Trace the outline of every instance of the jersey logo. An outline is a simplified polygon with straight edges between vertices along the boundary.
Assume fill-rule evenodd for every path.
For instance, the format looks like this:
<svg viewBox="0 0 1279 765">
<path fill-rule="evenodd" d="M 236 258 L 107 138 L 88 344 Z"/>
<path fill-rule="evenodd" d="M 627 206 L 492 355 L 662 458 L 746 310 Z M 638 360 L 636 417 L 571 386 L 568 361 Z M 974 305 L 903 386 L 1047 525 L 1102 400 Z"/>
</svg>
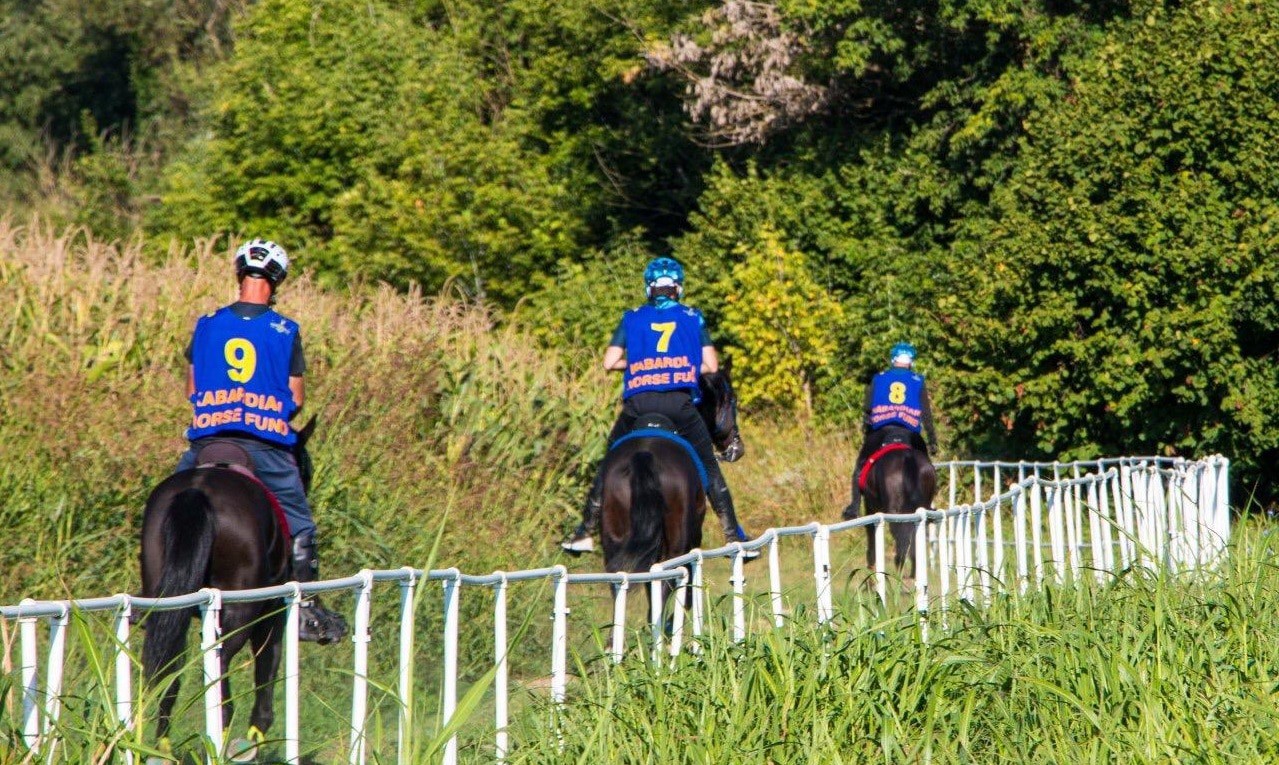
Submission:
<svg viewBox="0 0 1279 765">
<path fill-rule="evenodd" d="M 270 326 L 278 332 L 287 335 L 291 334 L 291 332 L 283 318 L 277 322 L 270 323 Z"/>
</svg>

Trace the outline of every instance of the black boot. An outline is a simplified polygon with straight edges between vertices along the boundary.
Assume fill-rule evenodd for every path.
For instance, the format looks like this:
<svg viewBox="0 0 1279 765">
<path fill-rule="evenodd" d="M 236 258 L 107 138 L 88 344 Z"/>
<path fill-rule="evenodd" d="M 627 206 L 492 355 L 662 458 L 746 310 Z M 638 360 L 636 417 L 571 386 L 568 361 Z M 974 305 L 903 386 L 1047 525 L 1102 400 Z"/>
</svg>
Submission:
<svg viewBox="0 0 1279 765">
<path fill-rule="evenodd" d="M 842 511 L 842 520 L 851 520 L 859 517 L 861 496 L 860 491 L 859 484 L 861 469 L 860 462 L 854 469 L 852 475 L 851 503 Z"/>
<path fill-rule="evenodd" d="M 339 640 L 347 634 L 348 628 L 347 622 L 341 615 L 329 610 L 322 605 L 318 596 L 312 596 L 300 603 L 299 624 L 299 640 L 327 644 Z M 300 583 L 312 582 L 318 579 L 319 570 L 316 535 L 313 531 L 303 533 L 294 539 L 292 557 L 294 579 Z"/>
<path fill-rule="evenodd" d="M 709 498 L 713 510 L 720 520 L 725 539 L 728 543 L 749 541 L 751 537 L 742 528 L 736 516 L 733 500 L 722 474 L 718 471 L 711 471 L 710 477 Z M 747 561 L 758 558 L 760 554 L 758 550 L 743 550 L 743 559 Z"/>
<path fill-rule="evenodd" d="M 599 527 L 602 510 L 602 474 L 599 474 L 594 482 L 586 500 L 583 511 L 583 521 L 575 530 L 571 538 L 561 544 L 562 549 L 569 554 L 576 556 L 584 552 L 591 552 L 595 549 L 592 532 Z"/>
</svg>

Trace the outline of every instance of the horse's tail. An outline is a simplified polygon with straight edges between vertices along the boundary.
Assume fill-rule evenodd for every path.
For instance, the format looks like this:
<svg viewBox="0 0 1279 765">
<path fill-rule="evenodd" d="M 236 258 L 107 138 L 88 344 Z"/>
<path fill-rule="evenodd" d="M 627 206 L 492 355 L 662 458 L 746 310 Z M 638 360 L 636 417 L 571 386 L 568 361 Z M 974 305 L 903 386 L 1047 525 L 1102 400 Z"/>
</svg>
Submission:
<svg viewBox="0 0 1279 765">
<path fill-rule="evenodd" d="M 211 505 L 205 493 L 197 489 L 188 488 L 177 494 L 170 503 L 161 528 L 164 557 L 163 569 L 157 590 L 158 597 L 181 595 L 197 591 L 206 580 L 213 543 L 214 530 Z M 145 675 L 149 678 L 173 670 L 171 663 L 185 652 L 187 629 L 196 609 L 192 608 L 154 612 L 147 618 L 143 657 Z"/>
<path fill-rule="evenodd" d="M 663 543 L 665 502 L 660 481 L 655 469 L 653 455 L 646 451 L 638 451 L 630 457 L 631 533 L 618 558 L 617 571 L 645 571 L 657 560 Z"/>
</svg>

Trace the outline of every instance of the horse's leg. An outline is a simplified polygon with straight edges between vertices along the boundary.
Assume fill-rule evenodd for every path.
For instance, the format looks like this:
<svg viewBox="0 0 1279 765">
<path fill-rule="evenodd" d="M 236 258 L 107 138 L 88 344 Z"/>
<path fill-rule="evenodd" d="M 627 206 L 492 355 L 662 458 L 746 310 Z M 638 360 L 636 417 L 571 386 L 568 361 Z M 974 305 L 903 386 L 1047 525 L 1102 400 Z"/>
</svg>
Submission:
<svg viewBox="0 0 1279 765">
<path fill-rule="evenodd" d="M 915 557 L 913 553 L 914 540 L 917 523 L 894 523 L 892 526 L 895 545 L 895 561 L 896 569 L 903 577 L 903 585 L 908 590 L 913 589 L 913 581 L 916 575 L 915 568 Z M 909 566 L 910 574 L 905 576 L 907 562 Z"/>
<path fill-rule="evenodd" d="M 266 617 L 255 627 L 252 637 L 252 643 L 255 654 L 255 673 L 256 695 L 255 705 L 250 718 L 250 738 L 254 736 L 255 730 L 259 737 L 270 728 L 274 721 L 273 702 L 274 681 L 277 675 L 282 654 L 282 638 L 284 626 L 283 613 L 276 613 Z"/>
<path fill-rule="evenodd" d="M 224 636 L 221 646 L 221 677 L 223 708 L 223 721 L 224 729 L 229 728 L 234 711 L 229 680 L 229 673 L 234 657 L 248 641 L 252 627 L 249 623 L 253 617 L 256 604 L 246 603 L 224 604 L 222 627 Z"/>
<path fill-rule="evenodd" d="M 180 672 L 174 672 L 161 698 L 157 714 L 157 722 L 156 735 L 161 744 L 161 748 L 167 748 L 167 737 L 171 722 L 171 714 L 178 695 L 180 683 Z"/>
</svg>

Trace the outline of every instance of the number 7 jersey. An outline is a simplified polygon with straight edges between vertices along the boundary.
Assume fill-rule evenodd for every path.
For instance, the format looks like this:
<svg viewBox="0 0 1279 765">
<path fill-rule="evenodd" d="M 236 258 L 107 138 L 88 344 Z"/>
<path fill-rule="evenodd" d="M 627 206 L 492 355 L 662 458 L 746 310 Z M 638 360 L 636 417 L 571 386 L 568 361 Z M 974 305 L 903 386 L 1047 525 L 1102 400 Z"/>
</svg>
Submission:
<svg viewBox="0 0 1279 765">
<path fill-rule="evenodd" d="M 695 402 L 700 398 L 698 378 L 702 360 L 702 317 L 697 309 L 680 305 L 659 309 L 651 305 L 643 305 L 625 314 L 622 322 L 626 340 L 626 366 L 623 379 L 623 400 L 638 393 L 686 389 L 691 390 Z"/>
<path fill-rule="evenodd" d="M 295 322 L 270 309 L 255 318 L 244 318 L 225 307 L 198 319 L 192 343 L 195 391 L 191 398 L 194 409 L 192 423 L 187 433 L 189 441 L 228 432 L 242 433 L 290 447 L 297 439 L 288 421 L 295 409 L 289 384 L 289 367 L 294 341 L 299 329 Z"/>
</svg>

